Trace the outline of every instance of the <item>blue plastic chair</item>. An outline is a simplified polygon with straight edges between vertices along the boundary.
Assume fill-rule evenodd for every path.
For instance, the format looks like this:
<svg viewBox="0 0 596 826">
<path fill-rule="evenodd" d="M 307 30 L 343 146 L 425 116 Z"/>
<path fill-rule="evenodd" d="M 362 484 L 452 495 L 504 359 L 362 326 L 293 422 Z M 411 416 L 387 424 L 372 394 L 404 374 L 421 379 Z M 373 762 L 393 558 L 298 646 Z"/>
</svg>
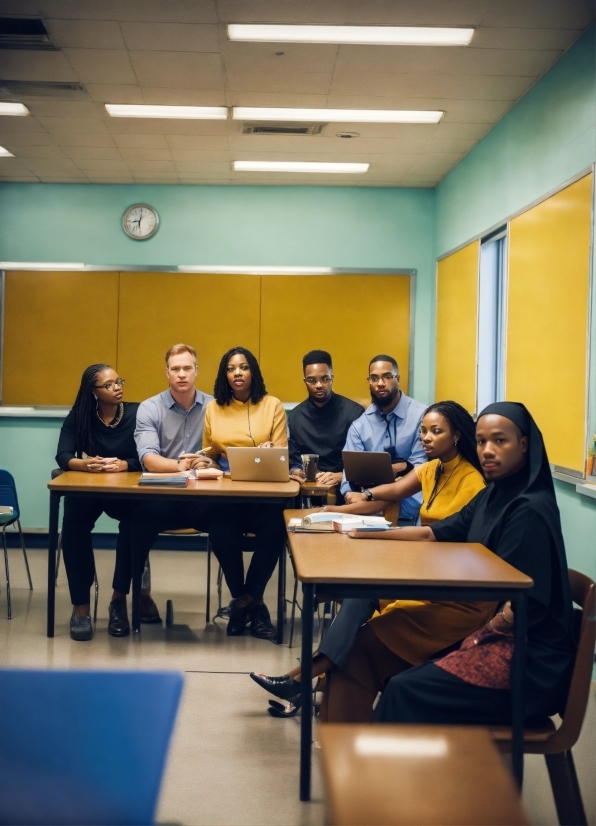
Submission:
<svg viewBox="0 0 596 826">
<path fill-rule="evenodd" d="M 0 824 L 54 824 L 104 824 L 141 824 L 148 826 L 153 823 L 169 743 L 175 720 L 183 682 L 182 675 L 170 672 L 0 670 Z"/>
<path fill-rule="evenodd" d="M 20 522 L 20 512 L 15 482 L 10 472 L 4 469 L 0 469 L 0 506 L 12 508 L 12 512 L 0 513 L 0 524 L 2 528 L 2 532 L 6 578 L 7 600 L 7 613 L 8 619 L 12 618 L 10 583 L 9 563 L 6 536 L 6 529 L 11 525 L 15 525 L 18 531 L 24 558 L 30 590 L 33 590 L 32 582 L 23 534 Z"/>
</svg>

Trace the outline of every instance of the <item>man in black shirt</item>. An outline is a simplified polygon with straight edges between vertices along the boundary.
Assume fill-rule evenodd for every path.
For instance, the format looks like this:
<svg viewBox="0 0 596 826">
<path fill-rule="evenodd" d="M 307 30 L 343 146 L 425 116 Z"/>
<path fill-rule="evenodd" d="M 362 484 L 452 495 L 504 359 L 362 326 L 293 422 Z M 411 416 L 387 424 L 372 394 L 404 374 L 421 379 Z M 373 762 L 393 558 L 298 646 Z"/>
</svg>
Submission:
<svg viewBox="0 0 596 826">
<path fill-rule="evenodd" d="M 350 425 L 364 413 L 364 409 L 360 404 L 333 392 L 332 358 L 328 352 L 314 349 L 303 357 L 304 379 L 309 397 L 288 413 L 290 466 L 292 476 L 301 480 L 305 478 L 302 465 L 301 454 L 312 453 L 319 455 L 317 481 L 323 484 L 341 484 L 343 470 L 342 453 Z"/>
</svg>

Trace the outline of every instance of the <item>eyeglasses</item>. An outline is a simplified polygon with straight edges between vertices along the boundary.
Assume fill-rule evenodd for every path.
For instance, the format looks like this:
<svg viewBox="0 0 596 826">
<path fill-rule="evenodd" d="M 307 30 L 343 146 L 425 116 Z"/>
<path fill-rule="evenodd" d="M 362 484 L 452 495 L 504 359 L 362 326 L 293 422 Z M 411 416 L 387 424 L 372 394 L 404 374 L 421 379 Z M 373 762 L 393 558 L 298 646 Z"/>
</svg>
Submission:
<svg viewBox="0 0 596 826">
<path fill-rule="evenodd" d="M 125 383 L 125 379 L 119 378 L 113 381 L 109 381 L 101 385 L 94 385 L 95 388 L 100 389 L 105 389 L 109 391 L 116 387 L 121 388 Z"/>
<path fill-rule="evenodd" d="M 304 378 L 305 383 L 311 386 L 314 386 L 320 383 L 324 385 L 329 384 L 332 380 L 332 376 L 327 375 L 320 378 L 316 378 L 312 377 Z"/>
<path fill-rule="evenodd" d="M 382 381 L 386 382 L 390 382 L 394 379 L 397 378 L 397 374 L 391 373 L 387 373 L 380 376 L 374 375 L 369 375 L 367 378 L 368 382 L 372 384 L 377 384 Z"/>
</svg>

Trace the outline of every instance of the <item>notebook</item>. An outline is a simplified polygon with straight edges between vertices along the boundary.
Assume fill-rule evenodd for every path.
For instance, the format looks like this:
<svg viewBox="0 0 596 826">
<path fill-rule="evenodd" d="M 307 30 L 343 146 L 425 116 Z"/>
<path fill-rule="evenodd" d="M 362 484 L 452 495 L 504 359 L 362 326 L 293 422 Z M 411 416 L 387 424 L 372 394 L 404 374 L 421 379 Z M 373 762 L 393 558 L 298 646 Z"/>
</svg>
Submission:
<svg viewBox="0 0 596 826">
<path fill-rule="evenodd" d="M 287 448 L 230 447 L 227 451 L 227 456 L 229 464 L 232 481 L 289 482 L 289 456 Z"/>
</svg>

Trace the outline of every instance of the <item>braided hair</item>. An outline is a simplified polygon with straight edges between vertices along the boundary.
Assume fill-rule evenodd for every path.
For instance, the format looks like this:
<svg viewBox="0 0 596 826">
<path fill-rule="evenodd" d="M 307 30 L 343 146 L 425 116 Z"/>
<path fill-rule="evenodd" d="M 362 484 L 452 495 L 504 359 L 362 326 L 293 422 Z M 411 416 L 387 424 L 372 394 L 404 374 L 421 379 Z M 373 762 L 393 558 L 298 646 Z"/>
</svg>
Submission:
<svg viewBox="0 0 596 826">
<path fill-rule="evenodd" d="M 429 406 L 425 411 L 424 415 L 430 412 L 436 412 L 444 416 L 449 422 L 451 427 L 454 432 L 459 431 L 460 435 L 457 446 L 459 453 L 475 468 L 482 473 L 481 467 L 477 452 L 475 430 L 475 424 L 472 417 L 461 405 L 454 401 L 449 400 L 435 403 Z"/>
<path fill-rule="evenodd" d="M 96 407 L 93 395 L 93 388 L 100 373 L 107 369 L 112 369 L 108 364 L 100 363 L 89 366 L 83 373 L 80 386 L 72 409 L 75 417 L 75 441 L 77 458 L 82 458 L 83 451 L 90 456 L 94 456 L 95 450 L 91 430 L 91 419 Z"/>
<path fill-rule="evenodd" d="M 255 356 L 248 349 L 241 347 L 234 347 L 229 350 L 222 356 L 215 381 L 213 394 L 217 405 L 222 407 L 229 405 L 233 397 L 233 393 L 227 377 L 227 369 L 230 358 L 235 355 L 242 355 L 245 359 L 250 368 L 251 374 L 251 391 L 250 400 L 253 405 L 261 401 L 267 392 L 261 371 Z"/>
</svg>

